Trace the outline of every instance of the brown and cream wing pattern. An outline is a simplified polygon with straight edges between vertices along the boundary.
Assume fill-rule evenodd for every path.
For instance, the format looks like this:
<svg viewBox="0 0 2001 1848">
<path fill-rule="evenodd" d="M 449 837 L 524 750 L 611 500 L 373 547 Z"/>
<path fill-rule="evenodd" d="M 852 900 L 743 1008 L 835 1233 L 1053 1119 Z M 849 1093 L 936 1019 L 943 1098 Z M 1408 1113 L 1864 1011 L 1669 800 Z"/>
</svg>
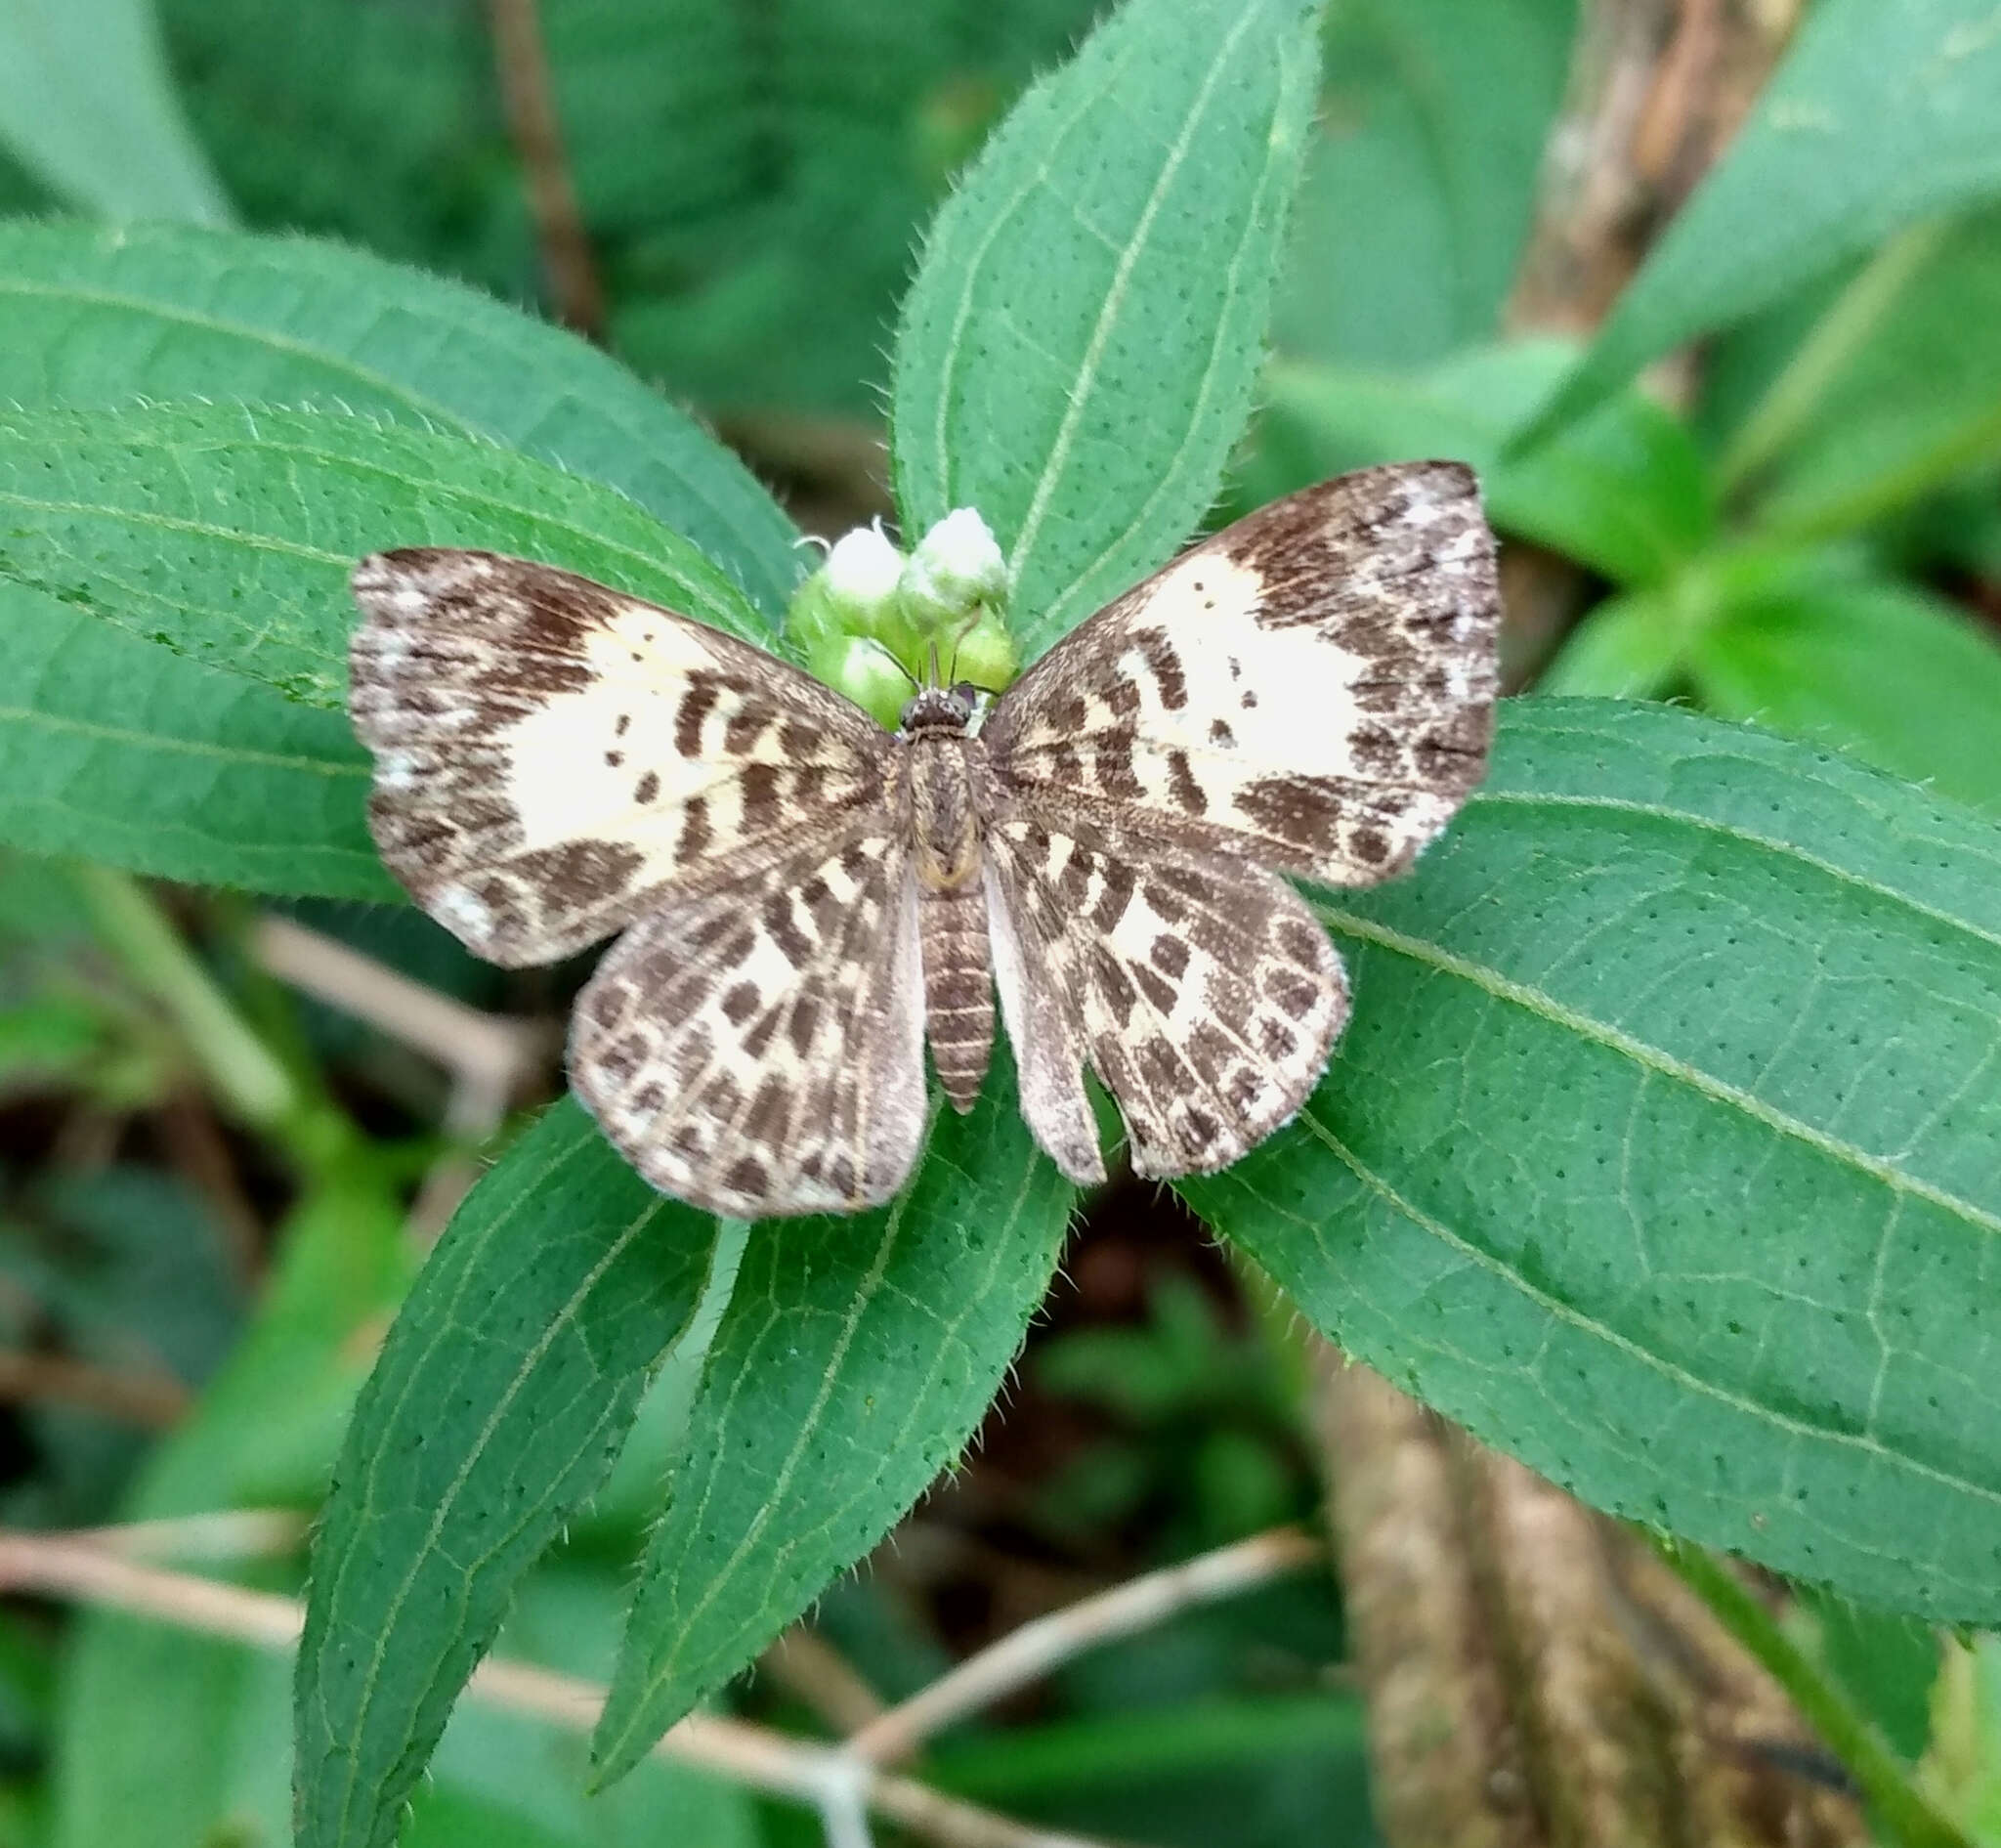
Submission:
<svg viewBox="0 0 2001 1848">
<path fill-rule="evenodd" d="M 369 821 L 383 859 L 420 904 L 480 956 L 514 967 L 551 961 L 609 935 L 674 891 L 702 892 L 784 861 L 803 842 L 826 839 L 881 803 L 894 741 L 866 714 L 801 671 L 719 631 L 559 569 L 480 551 L 418 547 L 369 556 L 354 572 L 353 589 L 363 615 L 350 647 L 352 721 L 377 759 Z"/>
</svg>

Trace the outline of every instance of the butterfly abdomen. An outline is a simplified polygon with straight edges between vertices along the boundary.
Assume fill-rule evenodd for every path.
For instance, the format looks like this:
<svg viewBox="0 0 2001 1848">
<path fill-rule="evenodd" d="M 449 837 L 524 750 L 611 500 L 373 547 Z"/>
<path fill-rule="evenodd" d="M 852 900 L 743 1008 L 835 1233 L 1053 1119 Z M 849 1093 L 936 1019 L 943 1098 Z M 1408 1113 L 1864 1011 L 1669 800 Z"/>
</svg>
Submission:
<svg viewBox="0 0 2001 1848">
<path fill-rule="evenodd" d="M 967 739 L 948 726 L 919 731 L 912 741 L 910 788 L 914 859 L 919 893 L 918 928 L 925 995 L 926 1032 L 940 1083 L 957 1110 L 968 1111 L 979 1094 L 991 1055 L 994 1027 L 989 937 L 979 838 Z"/>
<path fill-rule="evenodd" d="M 980 1091 L 991 1055 L 994 1026 L 985 889 L 976 878 L 958 887 L 942 890 L 920 889 L 919 935 L 925 993 L 926 1031 L 939 1080 L 950 1101 L 962 1113 L 970 1109 Z"/>
</svg>

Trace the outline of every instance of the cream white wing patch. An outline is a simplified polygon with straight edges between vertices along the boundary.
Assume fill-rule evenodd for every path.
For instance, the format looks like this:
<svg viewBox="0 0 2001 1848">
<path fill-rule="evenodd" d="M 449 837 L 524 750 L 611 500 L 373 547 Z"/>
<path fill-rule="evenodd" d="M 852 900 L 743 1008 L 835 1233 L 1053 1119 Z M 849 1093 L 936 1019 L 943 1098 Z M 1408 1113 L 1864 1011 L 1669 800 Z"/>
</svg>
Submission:
<svg viewBox="0 0 2001 1848">
<path fill-rule="evenodd" d="M 354 573 L 354 592 L 365 616 L 350 646 L 353 723 L 377 757 L 370 822 L 383 858 L 422 905 L 479 954 L 509 965 L 552 961 L 610 934 L 671 889 L 698 890 L 770 863 L 881 801 L 889 738 L 865 715 L 805 674 L 723 633 L 553 568 L 479 552 L 412 548 L 369 557 Z"/>
<path fill-rule="evenodd" d="M 1405 870 L 1482 776 L 1492 733 L 1499 601 L 1492 543 L 1469 470 L 1445 462 L 1370 469 L 1277 501 L 1188 552 L 1058 643 L 1000 702 L 984 734 L 1002 785 L 1079 803 L 1086 812 L 1134 811 L 1171 823 L 1186 845 L 1237 853 L 1339 884 L 1368 884 Z"/>
<path fill-rule="evenodd" d="M 737 1218 L 857 1210 L 889 1199 L 907 1179 L 922 1141 L 926 1119 L 915 886 L 903 838 L 877 832 L 804 852 L 739 884 L 664 907 L 632 926 L 602 961 L 575 1007 L 570 1050 L 574 1088 L 615 1144 L 652 1184 L 709 1211 Z"/>
</svg>

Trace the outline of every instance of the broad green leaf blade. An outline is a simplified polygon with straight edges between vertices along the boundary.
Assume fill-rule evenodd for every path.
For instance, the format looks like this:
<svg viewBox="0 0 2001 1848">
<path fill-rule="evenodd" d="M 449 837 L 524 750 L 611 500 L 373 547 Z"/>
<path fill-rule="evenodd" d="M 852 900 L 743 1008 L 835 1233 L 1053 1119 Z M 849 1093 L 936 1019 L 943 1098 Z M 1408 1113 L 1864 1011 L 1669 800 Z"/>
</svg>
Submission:
<svg viewBox="0 0 2001 1848">
<path fill-rule="evenodd" d="M 124 1514 L 138 1521 L 280 1503 L 306 1510 L 318 1496 L 360 1377 L 372 1323 L 391 1311 L 409 1275 L 401 1204 L 379 1180 L 358 1168 L 336 1171 L 307 1194 L 281 1229 L 278 1261 L 255 1320 L 190 1418 L 157 1451 Z M 280 1836 L 288 1817 L 282 1753 L 252 1749 L 268 1741 L 241 1722 L 283 1701 L 284 1664 L 238 1647 L 135 1618 L 99 1612 L 83 1617 L 64 1681 L 52 1783 L 52 1848 L 208 1848 L 223 1818 Z"/>
<path fill-rule="evenodd" d="M 1781 536 L 1815 536 L 1850 529 L 1895 511 L 1955 476 L 2001 460 L 2001 211 L 1990 209 L 1954 226 L 1926 226 L 1916 237 L 1902 275 L 1869 297 L 1870 267 L 1839 297 L 1772 384 L 1723 463 L 1725 475 L 1749 467 L 1756 525 Z M 1860 295 L 1873 314 L 1849 311 Z"/>
<path fill-rule="evenodd" d="M 0 12 L 0 142 L 53 191 L 78 205 L 117 220 L 169 219 L 220 225 L 230 218 L 229 204 L 179 110 L 149 0 L 11 0 Z"/>
<path fill-rule="evenodd" d="M 292 704 L 257 683 L 192 662 L 17 584 L 0 584 L 0 633 L 8 679 L 0 695 L 0 842 L 42 853 L 80 856 L 159 877 L 264 891 L 399 902 L 401 890 L 380 865 L 365 826 L 369 761 L 341 714 Z"/>
<path fill-rule="evenodd" d="M 1954 212 L 2001 193 L 2001 40 L 1990 0 L 1826 0 L 1811 10 L 1790 51 L 1726 155 L 1685 206 L 1611 314 L 1578 370 L 1519 440 L 1524 449 L 1581 415 L 1653 359 L 1689 339 L 1740 320 L 1922 218 Z"/>
<path fill-rule="evenodd" d="M 574 1102 L 555 1106 L 467 1198 L 412 1289 L 357 1408 L 314 1556 L 311 1592 L 297 1673 L 297 1838 L 300 1848 L 376 1848 L 393 1840 L 398 1817 L 470 1671 L 491 1642 L 517 1583 L 610 1468 L 654 1365 L 686 1329 L 700 1300 L 715 1238 L 715 1221 L 654 1193 L 615 1155 Z"/>
<path fill-rule="evenodd" d="M 1782 731 L 1851 750 L 1865 760 L 2001 816 L 2001 642 L 1944 600 L 1895 583 L 1804 580 L 1736 600 L 1697 632 L 1686 659 L 1691 679 L 1706 708 L 1725 717 L 1752 718 Z"/>
<path fill-rule="evenodd" d="M 1295 1127 L 1188 1195 L 1284 1285 L 1317 1327 L 1446 1414 L 1598 1505 L 1724 1547 L 1890 1611 L 1989 1623 L 2001 1614 L 2001 1349 L 1990 1326 L 2001 1214 L 2001 830 L 1969 812 L 1802 745 L 1663 709 L 1542 699 L 1509 705 L 1491 779 L 1415 876 L 1370 894 L 1327 894 L 1319 908 L 1349 955 L 1357 1010 L 1326 1079 Z"/>
<path fill-rule="evenodd" d="M 1067 64 L 1032 88 L 985 149 L 936 221 L 903 311 L 896 349 L 892 451 L 904 529 L 917 535 L 956 506 L 976 506 L 1008 552 L 1015 629 L 1029 658 L 1168 556 L 1208 509 L 1250 408 L 1286 218 L 1308 126 L 1317 58 L 1314 0 L 1128 0 Z"/>
<path fill-rule="evenodd" d="M 1568 343 L 1538 339 L 1465 354 L 1415 378 L 1291 363 L 1273 365 L 1256 450 L 1242 475 L 1237 498 L 1248 507 L 1356 467 L 1382 462 L 1444 457 L 1466 461 L 1479 471 L 1489 516 L 1498 528 L 1567 555 L 1624 585 L 1661 581 L 1700 552 L 1715 536 L 1716 516 L 1701 457 L 1683 425 L 1639 392 L 1627 392 L 1526 456 L 1510 455 L 1507 442 L 1575 357 Z"/>
<path fill-rule="evenodd" d="M 1289 254 L 1273 314 L 1273 342 L 1287 356 L 1362 368 L 1426 365 L 1494 333 L 1531 225 L 1546 141 L 1568 75 L 1578 9 L 1574 0 L 1344 0 L 1329 13 L 1317 133 L 1310 140 Z"/>
<path fill-rule="evenodd" d="M 151 225 L 114 232 L 74 224 L 0 224 L 0 404 L 99 408 L 144 397 L 319 404 L 417 427 L 477 435 L 619 490 L 735 577 L 774 623 L 800 573 L 796 530 L 735 456 L 618 365 L 578 339 L 463 287 L 333 244 Z"/>
<path fill-rule="evenodd" d="M 1012 1065 L 1001 1055 L 972 1115 L 941 1114 L 916 1182 L 892 1208 L 856 1218 L 763 1223 L 753 1227 L 672 1478 L 667 1507 L 653 1534 L 621 1657 L 594 1746 L 602 1779 L 622 1775 L 700 1697 L 739 1669 L 876 1542 L 958 1452 L 990 1403 L 1047 1286 L 1067 1221 L 1073 1191 L 1031 1141 L 1016 1105 Z"/>
<path fill-rule="evenodd" d="M 471 544 L 546 560 L 754 639 L 762 627 L 735 585 L 691 546 L 615 491 L 472 440 L 392 427 L 353 414 L 193 405 L 105 413 L 51 411 L 0 412 L 0 580 L 12 580 L 189 657 L 269 684 L 295 701 L 331 708 L 344 698 L 346 639 L 354 617 L 346 580 L 356 558 L 382 545 Z"/>
</svg>

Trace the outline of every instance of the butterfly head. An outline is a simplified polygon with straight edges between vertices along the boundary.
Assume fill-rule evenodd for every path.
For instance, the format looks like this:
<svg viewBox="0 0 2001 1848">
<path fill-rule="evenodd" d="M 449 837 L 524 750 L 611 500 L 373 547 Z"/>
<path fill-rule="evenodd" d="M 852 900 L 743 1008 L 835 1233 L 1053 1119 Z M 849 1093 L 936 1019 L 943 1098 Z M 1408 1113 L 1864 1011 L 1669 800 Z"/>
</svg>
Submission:
<svg viewBox="0 0 2001 1848">
<path fill-rule="evenodd" d="M 905 707 L 901 717 L 900 735 L 906 738 L 943 734 L 963 735 L 968 731 L 978 706 L 979 691 L 966 681 L 950 687 L 928 686 L 920 689 Z"/>
</svg>

